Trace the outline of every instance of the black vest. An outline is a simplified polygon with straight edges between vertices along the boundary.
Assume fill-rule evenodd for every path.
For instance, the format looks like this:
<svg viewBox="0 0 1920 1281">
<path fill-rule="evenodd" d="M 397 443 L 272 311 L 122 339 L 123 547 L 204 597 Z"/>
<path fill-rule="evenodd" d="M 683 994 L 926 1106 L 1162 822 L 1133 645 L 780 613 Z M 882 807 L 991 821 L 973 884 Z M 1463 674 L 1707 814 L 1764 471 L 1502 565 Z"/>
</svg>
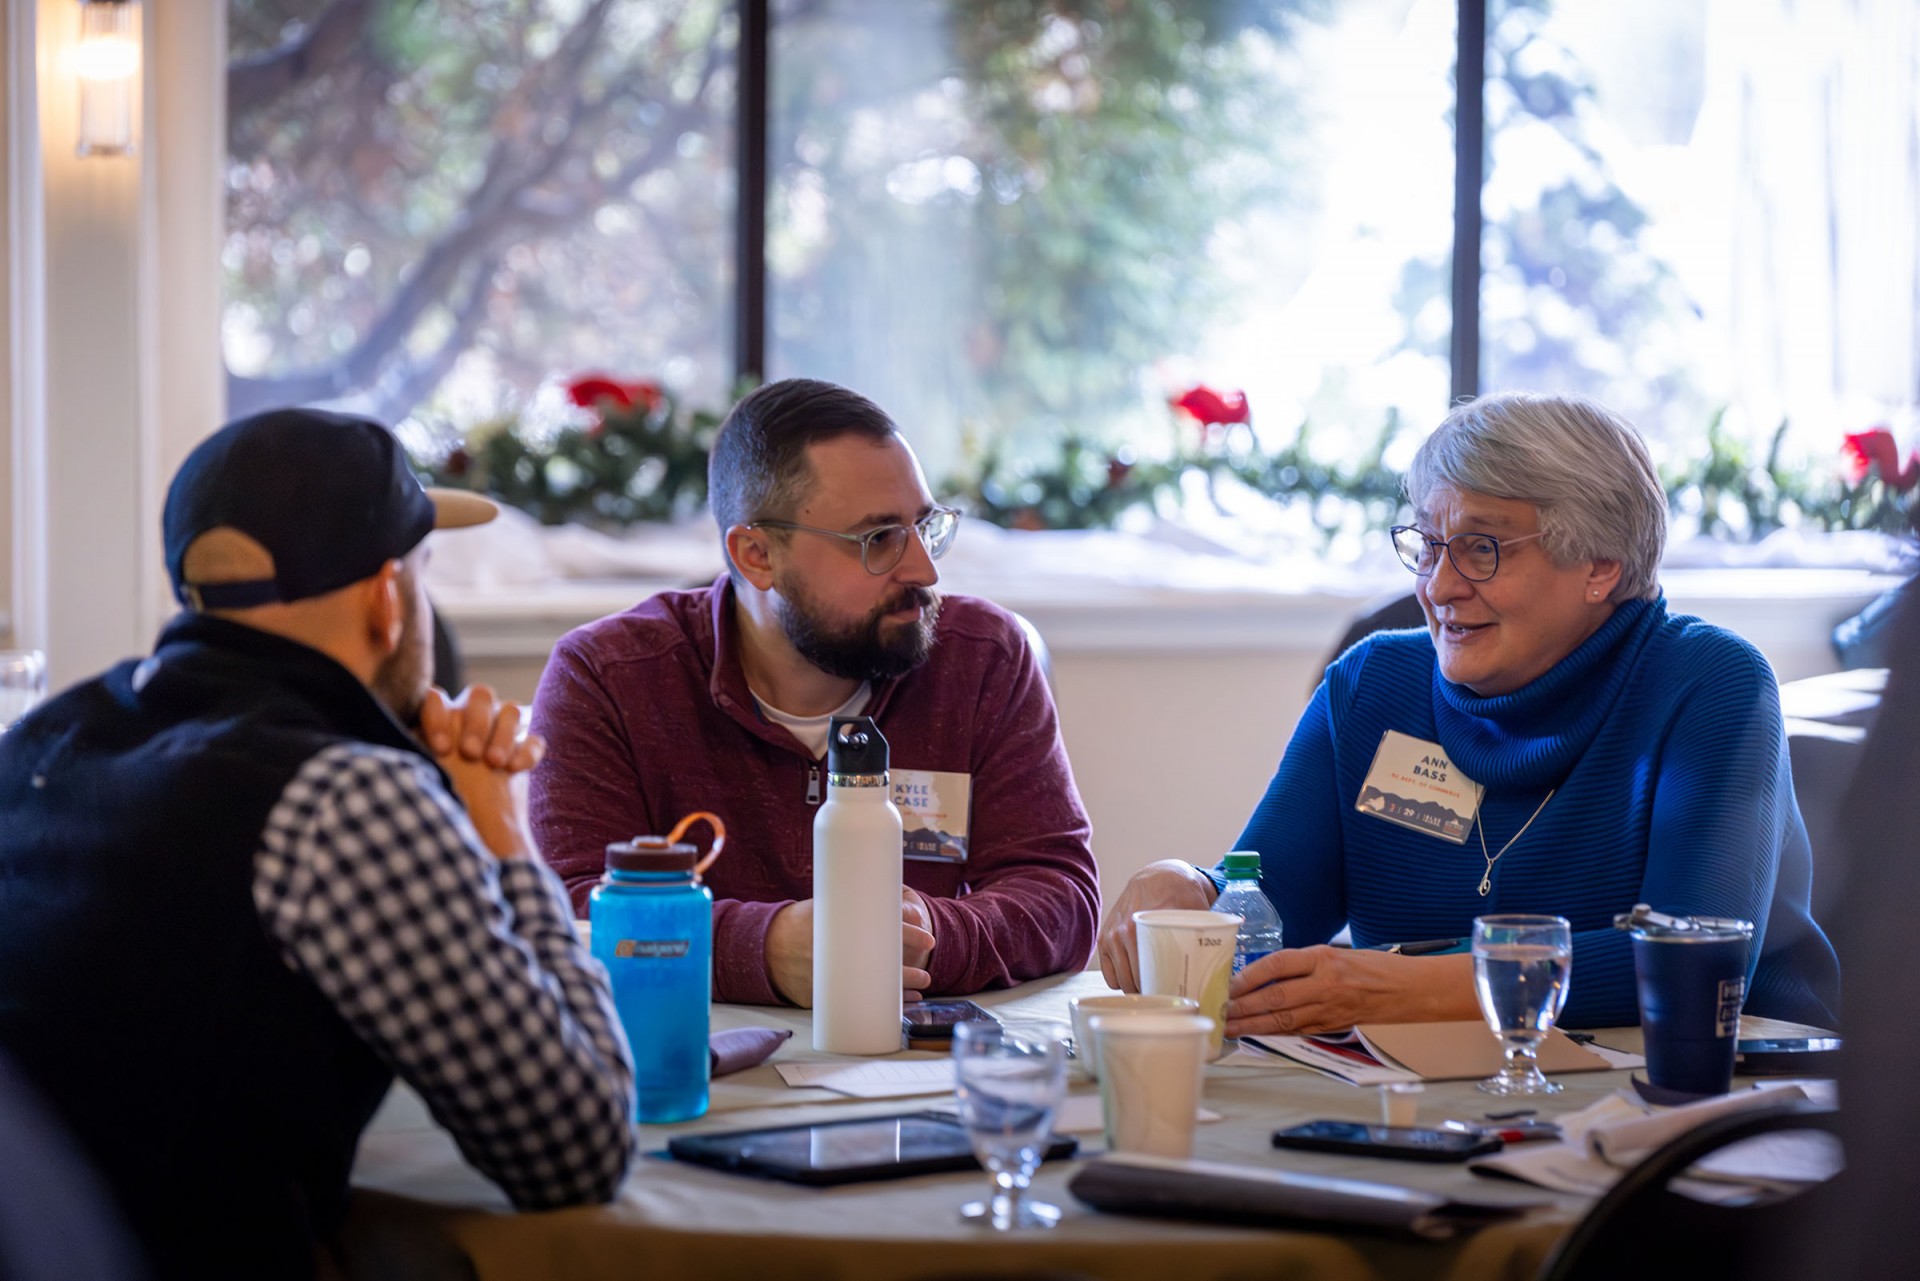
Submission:
<svg viewBox="0 0 1920 1281">
<path fill-rule="evenodd" d="M 338 1223 L 357 1139 L 389 1086 L 392 1074 L 309 982 L 289 969 L 264 931 L 251 897 L 254 858 L 267 815 L 302 764 L 329 744 L 353 740 L 422 752 L 352 674 L 312 648 L 222 620 L 184 614 L 165 629 L 152 659 L 126 663 L 51 700 L 0 739 L 0 1043 L 56 1107 L 104 1176 L 161 1277 L 305 1277 L 313 1274 L 313 1242 Z"/>
</svg>

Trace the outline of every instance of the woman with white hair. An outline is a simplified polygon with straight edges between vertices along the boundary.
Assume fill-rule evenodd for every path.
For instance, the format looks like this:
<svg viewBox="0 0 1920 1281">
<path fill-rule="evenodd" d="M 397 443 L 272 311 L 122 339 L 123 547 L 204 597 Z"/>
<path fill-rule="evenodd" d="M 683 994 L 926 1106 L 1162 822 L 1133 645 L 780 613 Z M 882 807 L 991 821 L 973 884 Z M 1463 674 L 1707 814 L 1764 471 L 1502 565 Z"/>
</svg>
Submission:
<svg viewBox="0 0 1920 1281">
<path fill-rule="evenodd" d="M 1642 441 L 1628 424 L 1593 402 L 1567 397 L 1507 393 L 1456 408 L 1419 450 L 1406 481 L 1414 522 L 1393 531 L 1394 548 L 1414 575 L 1428 631 L 1380 632 L 1354 645 L 1329 668 L 1236 848 L 1260 852 L 1262 885 L 1281 913 L 1289 946 L 1249 965 L 1232 987 L 1227 1034 L 1299 1033 L 1377 1022 L 1478 1018 L 1470 956 L 1389 954 L 1383 944 L 1467 936 L 1477 915 L 1546 912 L 1571 921 L 1575 953 L 1565 1026 L 1607 1026 L 1638 1023 L 1630 940 L 1612 919 L 1641 901 L 1667 912 L 1739 917 L 1756 922 L 1747 1011 L 1831 1027 L 1837 1018 L 1838 966 L 1831 944 L 1809 916 L 1810 850 L 1793 791 L 1776 681 L 1763 656 L 1737 635 L 1669 611 L 1655 579 L 1666 533 L 1666 498 Z M 1175 859 L 1147 866 L 1124 889 L 1100 934 L 1100 959 L 1109 983 L 1131 991 L 1138 983 L 1131 913 L 1149 907 L 1209 907 L 1221 878 Z M 1345 924 L 1355 947 L 1324 946 Z"/>
</svg>

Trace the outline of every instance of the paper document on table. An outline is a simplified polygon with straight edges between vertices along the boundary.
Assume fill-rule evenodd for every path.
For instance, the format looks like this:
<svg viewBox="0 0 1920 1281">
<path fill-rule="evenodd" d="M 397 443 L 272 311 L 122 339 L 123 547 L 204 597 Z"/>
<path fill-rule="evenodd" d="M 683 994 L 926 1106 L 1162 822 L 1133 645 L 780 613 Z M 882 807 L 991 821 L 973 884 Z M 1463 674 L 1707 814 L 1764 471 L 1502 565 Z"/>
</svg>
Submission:
<svg viewBox="0 0 1920 1281">
<path fill-rule="evenodd" d="M 784 1082 L 794 1088 L 823 1088 L 855 1098 L 886 1098 L 949 1093 L 955 1088 L 954 1064 L 948 1059 L 901 1061 L 879 1061 L 859 1063 L 796 1063 L 775 1065 Z"/>
<path fill-rule="evenodd" d="M 1361 1025 L 1355 1029 L 1364 1045 L 1377 1059 L 1404 1067 L 1426 1081 L 1487 1079 L 1499 1070 L 1504 1059 L 1501 1041 L 1479 1020 L 1467 1021 Z M 1570 1041 L 1558 1028 L 1551 1029 L 1537 1047 L 1539 1069 L 1550 1074 L 1607 1069 L 1607 1061 Z"/>
<path fill-rule="evenodd" d="M 1694 1176 L 1746 1186 L 1757 1184 L 1787 1190 L 1824 1181 L 1839 1173 L 1845 1164 L 1839 1138 L 1823 1131 L 1788 1131 L 1759 1136 L 1713 1154 L 1694 1167 Z"/>
<path fill-rule="evenodd" d="M 1242 1045 L 1253 1045 L 1266 1052 L 1331 1077 L 1358 1085 L 1370 1085 L 1421 1081 L 1420 1075 L 1399 1067 L 1382 1064 L 1359 1048 L 1328 1044 L 1310 1037 L 1296 1036 L 1251 1036 L 1242 1039 Z"/>
<path fill-rule="evenodd" d="M 1628 1070 L 1646 1066 L 1646 1060 L 1643 1055 L 1615 1049 L 1590 1041 L 1583 1046 L 1587 1051 L 1599 1057 L 1611 1068 L 1617 1070 Z"/>
<path fill-rule="evenodd" d="M 1359 1085 L 1483 1078 L 1494 1075 L 1503 1060 L 1499 1043 L 1481 1021 L 1361 1026 L 1342 1034 L 1315 1036 L 1254 1036 L 1242 1041 L 1338 1079 Z M 1601 1070 L 1628 1064 L 1609 1061 L 1571 1042 L 1559 1029 L 1552 1029 L 1538 1049 L 1541 1068 L 1549 1072 Z"/>
</svg>

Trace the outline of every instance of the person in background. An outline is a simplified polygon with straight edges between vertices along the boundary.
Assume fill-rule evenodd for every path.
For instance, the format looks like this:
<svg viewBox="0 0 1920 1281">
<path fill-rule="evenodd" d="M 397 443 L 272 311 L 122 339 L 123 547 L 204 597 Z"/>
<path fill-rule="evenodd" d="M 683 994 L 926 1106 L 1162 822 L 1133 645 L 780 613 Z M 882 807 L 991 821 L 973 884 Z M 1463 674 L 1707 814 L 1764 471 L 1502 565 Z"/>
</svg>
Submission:
<svg viewBox="0 0 1920 1281">
<path fill-rule="evenodd" d="M 1084 965 L 1092 945 L 1100 898 L 1087 818 L 1073 782 L 1044 676 L 1014 617 L 982 600 L 938 594 L 935 562 L 953 542 L 959 514 L 934 502 L 913 452 L 883 410 L 854 392 L 824 382 L 796 379 L 762 386 L 735 406 L 716 437 L 710 464 L 710 498 L 729 572 L 708 588 L 664 593 L 567 634 L 553 651 L 534 700 L 533 726 L 550 748 L 531 785 L 534 833 L 583 913 L 609 843 L 666 830 L 687 811 L 717 810 L 729 828 L 728 855 L 713 866 L 715 999 L 734 1003 L 812 1003 L 812 823 L 825 794 L 824 757 L 831 716 L 872 716 L 890 745 L 895 798 L 930 812 L 920 837 L 909 831 L 902 920 L 902 987 L 910 993 L 970 993 Z"/>
<path fill-rule="evenodd" d="M 430 622 L 422 578 L 429 530 L 490 520 L 493 505 L 470 495 L 428 496 L 390 433 L 370 420 L 284 409 L 234 422 L 199 444 L 172 480 L 163 521 L 168 570 L 184 611 L 166 626 L 151 657 L 124 663 L 49 700 L 0 738 L 0 1045 L 57 1113 L 114 1194 L 158 1278 L 307 1277 L 317 1270 L 316 1246 L 339 1222 L 357 1141 L 397 1073 L 421 1095 L 470 1161 L 524 1209 L 606 1201 L 620 1185 L 632 1153 L 630 1056 L 603 971 L 576 940 L 563 891 L 535 854 L 514 779 L 537 763 L 541 744 L 521 737 L 520 711 L 475 688 L 451 704 L 427 686 Z"/>
<path fill-rule="evenodd" d="M 1669 611 L 1655 578 L 1666 538 L 1666 499 L 1643 443 L 1629 425 L 1593 402 L 1568 397 L 1508 393 L 1457 407 L 1420 449 L 1406 478 L 1414 522 L 1393 532 L 1394 547 L 1415 578 L 1427 629 L 1374 634 L 1337 659 L 1314 695 L 1236 848 L 1261 852 L 1263 889 L 1280 910 L 1291 946 L 1251 964 L 1235 981 L 1227 1011 L 1229 1035 L 1337 1030 L 1361 1022 L 1477 1019 L 1470 955 L 1390 955 L 1381 944 L 1468 936 L 1476 916 L 1540 912 L 1569 918 L 1575 946 L 1565 1024 L 1587 1028 L 1639 1022 L 1629 939 L 1612 918 L 1641 901 L 1667 912 L 1742 917 L 1757 923 L 1747 1011 L 1831 1028 L 1836 1021 L 1840 979 L 1834 949 L 1810 916 L 1811 854 L 1792 786 L 1776 679 L 1760 653 L 1732 633 Z M 1138 974 L 1131 913 L 1149 907 L 1208 907 L 1217 893 L 1218 876 L 1171 859 L 1145 868 L 1125 888 L 1103 928 L 1099 954 L 1109 982 L 1131 990 Z M 1326 946 L 1347 925 L 1354 948 Z"/>
</svg>

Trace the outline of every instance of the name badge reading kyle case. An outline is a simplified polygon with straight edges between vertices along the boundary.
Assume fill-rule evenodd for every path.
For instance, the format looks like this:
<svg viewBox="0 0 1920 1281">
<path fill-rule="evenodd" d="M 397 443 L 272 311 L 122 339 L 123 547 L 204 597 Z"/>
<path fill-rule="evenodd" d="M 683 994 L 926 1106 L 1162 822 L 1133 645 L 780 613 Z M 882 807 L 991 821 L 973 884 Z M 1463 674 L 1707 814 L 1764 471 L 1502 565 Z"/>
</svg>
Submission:
<svg viewBox="0 0 1920 1281">
<path fill-rule="evenodd" d="M 1453 766 L 1441 745 L 1390 730 L 1383 735 L 1356 804 L 1357 811 L 1459 844 L 1465 842 L 1474 822 L 1484 789 Z"/>
<path fill-rule="evenodd" d="M 908 859 L 964 864 L 968 857 L 971 787 L 971 776 L 965 773 L 895 768 L 891 772 L 891 798 L 901 814 L 903 826 L 903 854 Z"/>
</svg>

